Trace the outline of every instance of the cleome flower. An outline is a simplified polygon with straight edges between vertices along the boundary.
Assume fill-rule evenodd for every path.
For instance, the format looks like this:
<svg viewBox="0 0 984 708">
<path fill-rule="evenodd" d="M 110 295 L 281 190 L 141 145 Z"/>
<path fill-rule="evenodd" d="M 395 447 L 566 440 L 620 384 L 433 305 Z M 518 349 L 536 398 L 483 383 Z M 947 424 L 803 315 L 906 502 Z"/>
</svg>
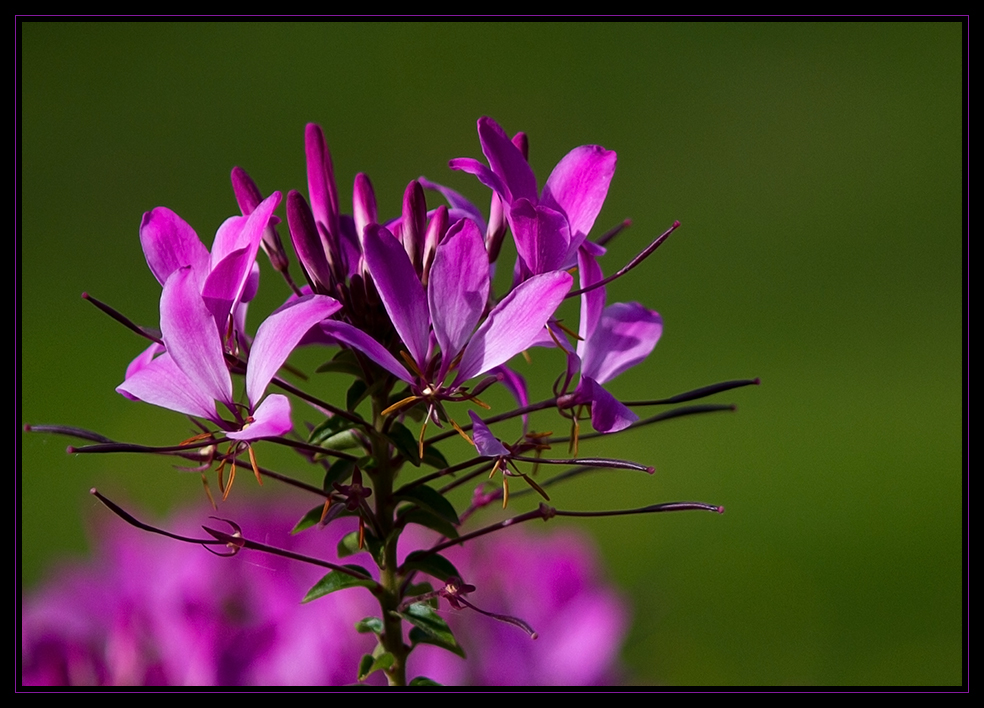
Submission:
<svg viewBox="0 0 984 708">
<path fill-rule="evenodd" d="M 231 439 L 246 441 L 285 434 L 291 427 L 289 400 L 280 394 L 262 398 L 271 379 L 306 332 L 341 306 L 329 296 L 313 295 L 293 301 L 270 316 L 259 328 L 250 350 L 246 387 L 250 403 L 244 411 L 235 401 L 226 353 L 236 355 L 245 341 L 242 332 L 244 305 L 256 291 L 256 256 L 263 233 L 281 196 L 274 192 L 248 216 L 230 218 L 219 228 L 211 254 L 190 227 L 170 210 L 161 207 L 145 214 L 139 233 L 148 265 L 163 287 L 161 299 L 161 343 L 155 343 L 132 362 L 118 391 L 128 397 L 211 421 Z M 215 402 L 221 403 L 233 418 L 229 421 L 217 412 Z"/>
<path fill-rule="evenodd" d="M 485 185 L 493 190 L 502 202 L 507 221 L 514 235 L 524 277 L 571 266 L 579 248 L 585 241 L 603 205 L 616 166 L 616 153 L 596 145 L 579 146 L 569 153 L 558 163 L 545 183 L 542 194 L 538 194 L 535 176 L 523 153 L 494 120 L 485 117 L 478 119 L 478 132 L 483 151 L 489 163 L 488 167 L 471 158 L 458 158 L 450 161 L 450 167 L 473 174 Z"/>
<path fill-rule="evenodd" d="M 436 249 L 426 291 L 402 244 L 384 227 L 372 224 L 364 231 L 365 261 L 393 326 L 406 349 L 405 363 L 400 363 L 386 348 L 363 332 L 346 323 L 334 321 L 323 323 L 322 328 L 341 342 L 359 350 L 395 376 L 409 384 L 414 395 L 410 400 L 436 401 L 462 396 L 464 383 L 500 365 L 532 345 L 572 286 L 572 277 L 563 270 L 536 275 L 515 288 L 482 318 L 488 303 L 490 268 L 481 233 L 472 221 L 464 219 L 454 223 Z M 441 352 L 434 353 L 435 341 Z"/>
<path fill-rule="evenodd" d="M 565 388 L 580 370 L 580 379 L 574 392 L 559 396 L 558 405 L 561 409 L 590 404 L 592 425 L 598 432 L 618 432 L 637 420 L 638 416 L 601 386 L 642 361 L 652 352 L 662 333 L 663 324 L 660 314 L 636 302 L 605 305 L 605 287 L 588 288 L 602 280 L 602 273 L 596 259 L 583 247 L 578 255 L 581 290 L 581 317 L 576 350 L 568 349 L 568 365 Z M 555 340 L 566 346 L 566 340 L 561 333 Z"/>
</svg>

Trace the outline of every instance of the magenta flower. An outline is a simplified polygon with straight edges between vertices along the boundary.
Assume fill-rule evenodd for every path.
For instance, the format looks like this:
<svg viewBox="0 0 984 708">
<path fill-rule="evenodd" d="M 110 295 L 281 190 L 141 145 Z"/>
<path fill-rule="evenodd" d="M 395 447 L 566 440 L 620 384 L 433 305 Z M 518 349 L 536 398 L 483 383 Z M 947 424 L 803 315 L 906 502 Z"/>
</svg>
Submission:
<svg viewBox="0 0 984 708">
<path fill-rule="evenodd" d="M 450 161 L 450 167 L 473 174 L 502 200 L 507 220 L 513 233 L 521 261 L 528 274 L 540 274 L 573 265 L 576 252 L 585 241 L 604 202 L 616 166 L 616 154 L 599 146 L 589 145 L 575 148 L 556 165 L 539 196 L 535 175 L 521 151 L 494 120 L 484 116 L 478 120 L 478 130 L 483 152 L 488 160 L 489 168 L 472 158 L 458 158 Z"/>
<path fill-rule="evenodd" d="M 414 368 L 403 365 L 379 343 L 350 325 L 333 321 L 324 323 L 323 328 L 340 341 L 362 351 L 389 372 L 411 385 L 418 397 L 436 400 L 453 396 L 463 383 L 498 366 L 532 345 L 571 287 L 572 279 L 568 272 L 558 271 L 534 276 L 514 289 L 493 308 L 479 325 L 488 301 L 490 268 L 482 237 L 474 223 L 469 220 L 460 220 L 449 228 L 447 234 L 437 247 L 426 291 L 401 243 L 385 227 L 370 225 L 364 232 L 366 264 L 395 329 L 406 348 Z M 432 335 L 441 351 L 439 358 L 433 355 Z M 450 384 L 445 384 L 446 377 L 455 367 L 457 372 Z"/>
<path fill-rule="evenodd" d="M 334 593 L 304 605 L 299 601 L 324 571 L 274 555 L 219 559 L 199 547 L 116 526 L 112 520 L 100 535 L 99 556 L 90 563 L 60 570 L 48 583 L 26 597 L 22 611 L 22 679 L 25 685 L 342 685 L 355 683 L 357 657 L 372 650 L 373 636 L 353 633 L 352 624 L 379 611 L 371 595 L 360 587 Z M 599 564 L 589 543 L 571 530 L 538 536 L 518 528 L 450 550 L 447 555 L 476 591 L 467 597 L 495 612 L 523 617 L 538 630 L 536 642 L 512 625 L 498 622 L 467 609 L 440 608 L 468 655 L 467 661 L 436 647 L 419 646 L 410 659 L 414 675 L 426 675 L 446 685 L 583 685 L 611 683 L 619 678 L 618 653 L 629 625 L 625 600 L 599 575 Z M 244 521 L 244 532 L 306 555 L 325 557 L 354 526 L 354 519 L 336 521 L 324 529 L 289 535 L 296 514 L 287 507 L 255 507 L 241 501 L 228 503 Z M 179 532 L 199 536 L 204 513 L 186 509 L 166 525 Z M 406 551 L 429 546 L 429 533 L 411 525 L 401 541 Z M 368 680 L 376 684 L 382 677 L 377 673 Z"/>
<path fill-rule="evenodd" d="M 234 400 L 232 381 L 226 359 L 225 332 L 235 329 L 229 319 L 246 295 L 262 233 L 280 199 L 279 192 L 266 199 L 249 217 L 232 217 L 220 228 L 210 256 L 189 226 L 171 211 L 160 208 L 145 215 L 140 234 L 149 266 L 163 286 L 161 301 L 161 330 L 163 347 L 155 344 L 129 366 L 125 381 L 116 390 L 131 398 L 211 421 L 233 439 L 247 441 L 285 434 L 291 427 L 289 400 L 279 394 L 262 399 L 268 384 L 307 331 L 341 307 L 335 299 L 315 294 L 290 303 L 271 315 L 259 328 L 250 352 L 245 383 L 250 404 L 245 414 Z M 224 405 L 234 420 L 225 420 L 216 410 L 216 401 Z"/>
<path fill-rule="evenodd" d="M 328 296 L 310 295 L 283 306 L 259 326 L 250 354 L 246 376 L 246 389 L 250 404 L 245 416 L 233 399 L 233 387 L 221 340 L 205 302 L 197 291 L 194 272 L 186 266 L 175 271 L 167 278 L 161 300 L 161 331 L 166 351 L 128 376 L 116 390 L 132 398 L 211 421 L 233 439 L 248 441 L 285 434 L 292 427 L 289 402 L 285 396 L 276 394 L 263 399 L 267 385 L 307 331 L 339 309 L 339 303 Z M 234 418 L 231 423 L 216 412 L 216 401 L 224 405 Z"/>
<path fill-rule="evenodd" d="M 642 361 L 652 352 L 662 333 L 662 318 L 656 311 L 648 309 L 638 303 L 618 303 L 605 307 L 605 287 L 597 287 L 581 294 L 581 317 L 576 352 L 568 349 L 567 384 L 579 370 L 580 380 L 574 392 L 560 396 L 557 404 L 563 408 L 590 404 L 592 425 L 599 432 L 618 432 L 637 420 L 638 416 L 601 386 Z M 582 247 L 578 258 L 581 289 L 602 281 L 603 276 L 595 258 Z M 556 339 L 566 345 L 562 334 Z"/>
</svg>

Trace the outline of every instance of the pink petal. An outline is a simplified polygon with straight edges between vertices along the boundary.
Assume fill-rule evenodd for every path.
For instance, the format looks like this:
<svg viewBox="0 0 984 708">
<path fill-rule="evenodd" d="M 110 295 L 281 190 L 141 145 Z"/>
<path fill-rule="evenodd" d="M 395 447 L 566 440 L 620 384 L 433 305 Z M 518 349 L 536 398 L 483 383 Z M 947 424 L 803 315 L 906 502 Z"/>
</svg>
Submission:
<svg viewBox="0 0 984 708">
<path fill-rule="evenodd" d="M 566 214 L 570 224 L 572 237 L 588 235 L 604 203 L 616 166 L 616 153 L 594 144 L 575 148 L 558 163 L 545 184 L 541 202 Z"/>
<path fill-rule="evenodd" d="M 425 368 L 429 343 L 430 318 L 423 287 L 402 245 L 386 228 L 376 225 L 370 225 L 365 229 L 364 239 L 366 263 L 380 296 L 396 330 L 418 366 Z"/>
<path fill-rule="evenodd" d="M 191 268 L 186 267 L 173 272 L 165 283 L 160 304 L 162 336 L 166 349 L 177 365 L 189 378 L 201 394 L 222 402 L 233 408 L 231 378 L 224 358 L 222 342 L 214 320 L 198 291 L 194 273 Z"/>
<path fill-rule="evenodd" d="M 604 309 L 597 327 L 584 344 L 581 373 L 603 383 L 611 380 L 624 371 L 643 361 L 652 351 L 661 335 L 663 324 L 659 314 L 636 303 L 616 303 Z"/>
<path fill-rule="evenodd" d="M 184 266 L 191 266 L 202 278 L 208 270 L 209 256 L 208 251 L 195 232 L 187 223 L 171 210 L 164 207 L 158 207 L 144 214 L 140 228 L 140 240 L 148 266 L 162 286 L 173 271 Z"/>
<path fill-rule="evenodd" d="M 483 151 L 493 172 L 500 177 L 507 187 L 510 193 L 509 203 L 521 198 L 526 198 L 535 204 L 538 199 L 538 188 L 532 169 L 520 150 L 512 141 L 501 127 L 492 118 L 485 117 L 478 119 L 478 132 Z"/>
<path fill-rule="evenodd" d="M 563 270 L 534 276 L 517 287 L 495 307 L 476 332 L 465 349 L 455 382 L 460 383 L 507 361 L 516 354 L 528 348 L 537 337 L 547 321 L 553 314 L 571 287 L 573 278 Z"/>
<path fill-rule="evenodd" d="M 444 241 L 438 246 L 431 269 L 427 295 L 434 332 L 442 351 L 442 370 L 445 374 L 451 362 L 464 347 L 479 321 L 488 300 L 490 281 L 488 255 L 485 249 L 483 238 L 474 222 L 462 220 L 450 227 Z"/>
<path fill-rule="evenodd" d="M 510 452 L 493 434 L 490 429 L 473 411 L 469 410 L 468 412 L 473 424 L 472 436 L 476 446 L 479 455 L 485 457 L 509 456 Z"/>
<path fill-rule="evenodd" d="M 394 356 L 373 338 L 348 323 L 330 320 L 321 323 L 321 327 L 325 333 L 336 341 L 362 352 L 380 366 L 394 375 L 408 383 L 414 383 L 414 379 L 402 364 L 398 362 Z"/>
<path fill-rule="evenodd" d="M 178 412 L 219 422 L 216 412 L 214 399 L 208 395 L 177 366 L 171 356 L 165 353 L 143 365 L 133 372 L 128 371 L 125 381 L 115 390 L 131 400 L 137 400 Z"/>
<path fill-rule="evenodd" d="M 581 402 L 591 402 L 591 415 L 592 425 L 596 431 L 603 433 L 616 432 L 625 428 L 638 420 L 638 416 L 620 402 L 600 385 L 589 377 L 582 375 L 581 381 L 578 387 L 578 399 L 585 399 Z"/>
<path fill-rule="evenodd" d="M 258 328 L 249 356 L 246 379 L 247 392 L 251 405 L 255 406 L 262 397 L 270 381 L 306 333 L 313 327 L 339 310 L 342 305 L 333 298 L 323 295 L 308 295 L 284 305 L 268 317 Z"/>
<path fill-rule="evenodd" d="M 246 424 L 241 431 L 227 432 L 227 437 L 232 439 L 249 441 L 262 438 L 277 437 L 284 435 L 291 430 L 293 426 L 290 416 L 290 404 L 286 396 L 278 394 L 270 394 L 252 414 L 252 422 Z"/>
<path fill-rule="evenodd" d="M 571 244 L 571 236 L 566 217 L 560 212 L 541 206 L 536 206 L 527 199 L 520 199 L 514 202 L 509 212 L 509 220 L 512 227 L 518 252 L 532 275 L 559 269 L 564 265 Z"/>
</svg>

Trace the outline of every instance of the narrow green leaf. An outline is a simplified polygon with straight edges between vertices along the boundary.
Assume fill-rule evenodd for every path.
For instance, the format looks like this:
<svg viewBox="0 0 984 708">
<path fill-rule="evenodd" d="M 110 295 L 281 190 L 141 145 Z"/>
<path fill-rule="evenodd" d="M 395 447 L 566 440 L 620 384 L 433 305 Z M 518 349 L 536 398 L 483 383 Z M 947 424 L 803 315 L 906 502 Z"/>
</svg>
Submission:
<svg viewBox="0 0 984 708">
<path fill-rule="evenodd" d="M 355 624 L 356 631 L 360 633 L 367 633 L 371 632 L 381 636 L 384 626 L 382 619 L 374 617 L 367 617 Z"/>
<path fill-rule="evenodd" d="M 309 511 L 300 519 L 290 533 L 294 535 L 300 532 L 318 524 L 321 518 L 324 506 L 320 505 L 313 508 Z"/>
<path fill-rule="evenodd" d="M 396 499 L 403 501 L 408 501 L 442 518 L 451 524 L 456 526 L 461 524 L 454 508 L 446 498 L 434 489 L 426 485 L 418 485 L 409 488 L 398 490 L 395 494 Z"/>
<path fill-rule="evenodd" d="M 423 643 L 437 645 L 465 658 L 465 653 L 455 639 L 448 625 L 437 613 L 435 609 L 424 603 L 416 603 L 398 614 L 415 628 L 408 633 L 412 645 Z"/>
<path fill-rule="evenodd" d="M 336 591 L 354 587 L 362 587 L 373 588 L 377 587 L 377 583 L 371 579 L 360 579 L 347 574 L 335 571 L 330 571 L 317 582 L 308 592 L 302 600 L 302 603 L 306 603 Z M 345 565 L 346 568 L 369 575 L 367 570 L 357 565 Z"/>
<path fill-rule="evenodd" d="M 357 379 L 349 388 L 346 395 L 346 407 L 348 411 L 353 412 L 365 397 L 368 388 L 364 381 Z"/>
<path fill-rule="evenodd" d="M 456 568 L 444 557 L 436 553 L 428 554 L 423 551 L 416 551 L 408 555 L 398 572 L 404 574 L 410 570 L 414 570 L 426 573 L 444 582 L 451 577 L 461 577 Z"/>
<path fill-rule="evenodd" d="M 399 514 L 399 518 L 405 523 L 413 523 L 424 526 L 433 530 L 448 538 L 458 538 L 459 535 L 457 529 L 443 518 L 439 517 L 427 510 L 417 507 L 411 507 L 404 513 Z"/>
<path fill-rule="evenodd" d="M 396 421 L 391 427 L 387 437 L 397 450 L 401 454 L 412 464 L 418 467 L 420 466 L 419 445 L 417 438 L 406 426 Z"/>
<path fill-rule="evenodd" d="M 413 678 L 408 685 L 412 687 L 421 686 L 443 686 L 443 685 L 427 677 L 421 676 Z"/>
</svg>

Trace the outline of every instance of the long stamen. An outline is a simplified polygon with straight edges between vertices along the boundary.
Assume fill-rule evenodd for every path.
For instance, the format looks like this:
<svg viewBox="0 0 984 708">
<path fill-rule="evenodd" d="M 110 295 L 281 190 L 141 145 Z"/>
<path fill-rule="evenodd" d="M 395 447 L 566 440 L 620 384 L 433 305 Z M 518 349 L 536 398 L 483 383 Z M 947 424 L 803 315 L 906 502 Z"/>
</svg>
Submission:
<svg viewBox="0 0 984 708">
<path fill-rule="evenodd" d="M 213 510 L 217 510 L 217 505 L 211 492 L 207 477 L 206 477 L 205 473 L 202 473 L 201 477 L 206 495 L 213 509 Z"/>
<path fill-rule="evenodd" d="M 450 419 L 451 424 L 461 437 L 465 439 L 470 445 L 475 446 L 474 442 L 470 436 L 452 419 Z"/>
<path fill-rule="evenodd" d="M 235 459 L 231 459 L 230 466 L 229 481 L 222 498 L 225 502 L 230 492 L 235 478 L 236 470 L 236 466 Z"/>
<path fill-rule="evenodd" d="M 255 477 L 259 485 L 262 486 L 263 482 L 261 477 L 259 468 L 256 461 L 254 452 L 252 446 L 247 445 L 248 454 L 252 468 L 254 472 Z"/>
<path fill-rule="evenodd" d="M 410 404 L 422 399 L 418 396 L 412 396 L 405 398 L 398 402 L 391 405 L 382 411 L 380 415 L 382 416 L 386 416 L 397 411 Z"/>
</svg>

